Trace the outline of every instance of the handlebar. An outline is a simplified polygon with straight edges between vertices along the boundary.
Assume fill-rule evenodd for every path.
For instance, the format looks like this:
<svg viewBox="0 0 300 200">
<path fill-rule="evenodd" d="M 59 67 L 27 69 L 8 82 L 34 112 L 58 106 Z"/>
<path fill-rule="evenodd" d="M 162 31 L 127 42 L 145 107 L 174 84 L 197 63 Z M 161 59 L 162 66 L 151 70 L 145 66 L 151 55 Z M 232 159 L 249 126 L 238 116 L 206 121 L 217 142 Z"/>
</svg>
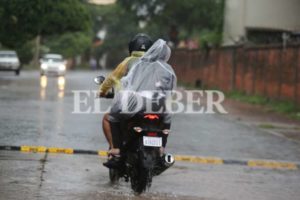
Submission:
<svg viewBox="0 0 300 200">
<path fill-rule="evenodd" d="M 98 76 L 94 78 L 94 82 L 98 85 L 100 85 L 104 82 L 105 78 L 104 76 Z M 111 91 L 109 91 L 105 97 L 99 97 L 102 98 L 106 98 L 110 99 L 114 98 L 114 93 L 115 95 L 114 90 L 114 88 L 112 88 Z"/>
<path fill-rule="evenodd" d="M 114 92 L 113 91 L 108 93 L 107 94 L 104 98 L 110 99 L 114 98 Z"/>
</svg>

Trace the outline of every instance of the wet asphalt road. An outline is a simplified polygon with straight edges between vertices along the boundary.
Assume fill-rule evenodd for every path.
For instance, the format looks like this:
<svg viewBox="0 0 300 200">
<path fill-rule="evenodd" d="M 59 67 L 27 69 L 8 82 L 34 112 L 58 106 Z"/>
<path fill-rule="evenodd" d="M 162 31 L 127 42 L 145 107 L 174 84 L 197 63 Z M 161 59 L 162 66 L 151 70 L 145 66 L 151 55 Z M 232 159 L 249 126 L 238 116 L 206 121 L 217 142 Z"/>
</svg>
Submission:
<svg viewBox="0 0 300 200">
<path fill-rule="evenodd" d="M 0 199 L 164 199 L 299 199 L 300 193 L 300 170 L 290 171 L 280 170 L 254 169 L 244 166 L 223 165 L 217 166 L 177 162 L 174 167 L 158 177 L 154 178 L 153 185 L 148 193 L 136 198 L 129 189 L 129 184 L 123 183 L 114 187 L 109 186 L 107 170 L 100 164 L 104 161 L 95 156 L 39 154 L 14 152 L 0 151 Z M 69 72 L 65 79 L 55 77 L 41 78 L 36 70 L 31 72 L 23 72 L 19 78 L 9 73 L 0 72 L 0 145 L 38 145 L 93 150 L 106 150 L 107 146 L 101 130 L 101 114 L 74 114 L 74 90 L 94 90 L 98 88 L 93 82 L 93 77 L 103 72 Z M 244 124 L 225 115 L 187 115 L 182 114 L 174 116 L 172 131 L 168 144 L 168 151 L 175 154 L 210 156 L 237 159 L 267 159 L 300 162 L 300 144 L 282 137 L 275 136 L 256 127 Z M 110 104 L 110 100 L 101 100 L 101 106 L 106 107 Z M 93 98 L 89 98 L 88 103 L 93 103 Z"/>
</svg>

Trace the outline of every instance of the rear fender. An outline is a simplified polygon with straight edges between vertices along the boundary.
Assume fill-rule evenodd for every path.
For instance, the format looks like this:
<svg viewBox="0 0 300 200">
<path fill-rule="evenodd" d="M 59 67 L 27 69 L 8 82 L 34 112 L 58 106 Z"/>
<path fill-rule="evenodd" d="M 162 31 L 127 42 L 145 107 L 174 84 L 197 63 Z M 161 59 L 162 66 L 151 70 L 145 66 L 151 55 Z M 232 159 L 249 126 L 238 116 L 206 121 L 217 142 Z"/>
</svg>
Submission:
<svg viewBox="0 0 300 200">
<path fill-rule="evenodd" d="M 145 148 L 139 152 L 139 160 L 142 167 L 148 169 L 154 169 L 159 158 L 159 148 L 149 147 L 151 148 L 147 148 L 143 147 Z"/>
</svg>

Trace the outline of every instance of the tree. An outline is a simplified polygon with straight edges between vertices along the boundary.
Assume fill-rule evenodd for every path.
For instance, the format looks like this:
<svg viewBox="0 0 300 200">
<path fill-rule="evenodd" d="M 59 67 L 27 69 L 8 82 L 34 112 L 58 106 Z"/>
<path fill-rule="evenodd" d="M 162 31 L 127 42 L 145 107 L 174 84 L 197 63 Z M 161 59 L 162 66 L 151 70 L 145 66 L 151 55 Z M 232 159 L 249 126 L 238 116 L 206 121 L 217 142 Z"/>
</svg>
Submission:
<svg viewBox="0 0 300 200">
<path fill-rule="evenodd" d="M 82 0 L 4 0 L 0 0 L 0 43 L 7 48 L 11 48 L 17 50 L 22 63 L 28 63 L 29 57 L 34 54 L 34 64 L 37 65 L 40 49 L 41 39 L 55 35 L 71 32 L 87 31 L 90 29 L 91 23 L 90 16 L 85 4 Z M 33 39 L 35 39 L 33 52 L 31 48 L 26 51 L 27 48 L 33 46 L 27 45 L 32 43 Z"/>
<path fill-rule="evenodd" d="M 95 57 L 99 59 L 103 54 L 108 54 L 108 60 L 107 65 L 114 67 L 123 58 L 128 55 L 127 46 L 129 41 L 135 34 L 139 32 L 139 29 L 135 13 L 128 12 L 118 4 L 111 4 L 113 5 L 101 6 L 95 6 L 91 8 L 92 18 L 94 21 L 94 29 L 96 36 L 99 30 L 105 30 L 106 34 L 105 38 L 95 38 L 103 40 L 102 44 L 94 49 L 93 48 L 93 53 Z"/>
<path fill-rule="evenodd" d="M 72 31 L 80 31 L 89 29 L 90 23 L 90 18 L 89 14 L 81 1 L 77 0 L 26 0 L 0 0 L 0 21 L 0 41 L 5 47 L 14 48 L 21 46 L 26 42 L 34 38 L 39 35 L 45 36 Z"/>
<path fill-rule="evenodd" d="M 44 42 L 44 45 L 48 47 L 52 53 L 53 52 L 58 53 L 62 55 L 67 58 L 69 58 L 74 57 L 83 53 L 90 47 L 91 43 L 91 36 L 89 33 L 83 32 L 75 32 L 71 33 L 69 32 L 62 35 L 57 35 L 47 38 L 47 41 Z"/>
<path fill-rule="evenodd" d="M 222 32 L 223 18 L 224 0 L 189 0 L 185 1 L 181 0 L 118 0 L 118 3 L 125 9 L 129 12 L 135 12 L 137 16 L 136 20 L 146 22 L 147 25 L 145 29 L 151 32 L 155 32 L 155 30 L 159 30 L 167 33 L 167 32 L 179 30 L 181 35 L 190 36 L 194 34 L 198 34 L 204 31 L 208 31 L 220 33 Z"/>
</svg>

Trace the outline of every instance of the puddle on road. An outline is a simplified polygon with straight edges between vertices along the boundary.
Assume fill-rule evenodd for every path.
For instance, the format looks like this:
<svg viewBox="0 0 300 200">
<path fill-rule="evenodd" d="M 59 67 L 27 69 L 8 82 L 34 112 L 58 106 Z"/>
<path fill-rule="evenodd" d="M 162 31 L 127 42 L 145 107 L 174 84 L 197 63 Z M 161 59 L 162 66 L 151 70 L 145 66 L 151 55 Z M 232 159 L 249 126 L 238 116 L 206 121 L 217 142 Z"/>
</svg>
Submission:
<svg viewBox="0 0 300 200">
<path fill-rule="evenodd" d="M 124 192 L 120 191 L 108 192 L 102 191 L 104 192 L 99 192 L 95 194 L 90 194 L 86 196 L 83 196 L 84 199 L 90 199 L 117 200 L 198 200 L 202 198 L 196 197 L 180 196 L 176 195 L 159 193 L 147 193 L 147 192 L 140 195 L 135 195 L 131 192 Z"/>
</svg>

